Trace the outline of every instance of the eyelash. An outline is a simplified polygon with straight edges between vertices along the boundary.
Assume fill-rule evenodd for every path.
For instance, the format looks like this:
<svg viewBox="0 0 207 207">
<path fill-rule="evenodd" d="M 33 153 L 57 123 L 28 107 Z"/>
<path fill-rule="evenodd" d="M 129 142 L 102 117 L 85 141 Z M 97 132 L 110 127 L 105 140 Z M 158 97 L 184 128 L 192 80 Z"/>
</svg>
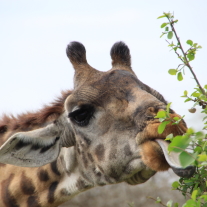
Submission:
<svg viewBox="0 0 207 207">
<path fill-rule="evenodd" d="M 82 105 L 80 108 L 74 111 L 69 113 L 68 117 L 79 126 L 83 127 L 88 125 L 89 123 L 89 122 L 93 116 L 95 111 L 94 107 L 91 105 Z"/>
</svg>

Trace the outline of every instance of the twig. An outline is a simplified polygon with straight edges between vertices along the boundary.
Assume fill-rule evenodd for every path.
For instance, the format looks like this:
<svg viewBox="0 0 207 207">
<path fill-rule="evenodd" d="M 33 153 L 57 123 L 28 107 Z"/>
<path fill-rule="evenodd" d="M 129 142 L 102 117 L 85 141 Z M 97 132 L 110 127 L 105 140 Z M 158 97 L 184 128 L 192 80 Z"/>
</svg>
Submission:
<svg viewBox="0 0 207 207">
<path fill-rule="evenodd" d="M 154 198 L 149 196 L 147 198 L 151 199 L 155 201 L 158 201 Z M 157 202 L 163 206 L 168 207 L 160 201 L 161 202 Z"/>
<path fill-rule="evenodd" d="M 184 152 L 185 152 L 195 160 L 198 161 L 196 158 L 189 153 L 183 149 L 179 147 L 173 146 L 170 148 L 174 148 L 182 150 Z"/>
<path fill-rule="evenodd" d="M 185 196 L 188 196 L 186 197 L 191 198 L 191 194 L 188 192 L 183 191 L 181 188 L 178 188 L 176 189 L 185 194 Z"/>
</svg>

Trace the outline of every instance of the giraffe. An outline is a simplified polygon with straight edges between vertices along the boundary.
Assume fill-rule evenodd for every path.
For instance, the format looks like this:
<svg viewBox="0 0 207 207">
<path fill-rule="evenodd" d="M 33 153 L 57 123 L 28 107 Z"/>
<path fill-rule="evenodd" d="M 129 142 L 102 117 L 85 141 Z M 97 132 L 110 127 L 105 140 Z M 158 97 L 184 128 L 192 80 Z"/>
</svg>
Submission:
<svg viewBox="0 0 207 207">
<path fill-rule="evenodd" d="M 101 72 L 92 67 L 87 63 L 85 46 L 78 42 L 72 42 L 67 46 L 66 53 L 75 70 L 74 81 L 74 89 L 63 92 L 61 97 L 49 105 L 44 106 L 41 110 L 33 113 L 27 113 L 16 116 L 2 116 L 0 124 L 0 207 L 56 207 L 72 198 L 76 195 L 93 187 L 124 182 L 133 185 L 145 182 L 158 171 L 165 171 L 171 167 L 176 174 L 182 177 L 188 177 L 193 174 L 194 168 L 190 166 L 184 169 L 180 165 L 175 154 L 168 154 L 167 150 L 168 142 L 163 139 L 172 132 L 174 136 L 185 133 L 187 126 L 183 120 L 177 125 L 168 124 L 163 134 L 158 134 L 157 130 L 160 123 L 158 119 L 154 118 L 158 111 L 166 109 L 167 102 L 162 95 L 139 80 L 131 67 L 131 57 L 129 47 L 123 42 L 118 42 L 113 45 L 110 52 L 112 60 L 112 69 L 106 72 Z M 170 108 L 170 117 L 181 117 Z"/>
</svg>

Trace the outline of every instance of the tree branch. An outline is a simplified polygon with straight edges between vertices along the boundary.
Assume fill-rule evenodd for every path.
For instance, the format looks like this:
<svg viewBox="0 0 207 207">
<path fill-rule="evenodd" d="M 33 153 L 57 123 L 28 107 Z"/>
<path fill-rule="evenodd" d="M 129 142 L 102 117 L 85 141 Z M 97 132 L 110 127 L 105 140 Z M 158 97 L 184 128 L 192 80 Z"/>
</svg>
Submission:
<svg viewBox="0 0 207 207">
<path fill-rule="evenodd" d="M 167 18 L 170 24 L 171 28 L 174 33 L 179 45 L 180 50 L 181 49 L 184 59 L 184 61 L 183 61 L 186 66 L 188 67 L 192 74 L 198 86 L 202 93 L 202 94 L 206 96 L 205 90 L 202 87 L 198 80 L 196 75 L 193 70 L 193 69 L 188 60 L 186 56 L 186 53 L 185 53 L 179 38 L 174 27 L 174 20 L 173 22 L 165 12 L 165 15 Z M 176 54 L 178 55 L 177 52 Z"/>
</svg>

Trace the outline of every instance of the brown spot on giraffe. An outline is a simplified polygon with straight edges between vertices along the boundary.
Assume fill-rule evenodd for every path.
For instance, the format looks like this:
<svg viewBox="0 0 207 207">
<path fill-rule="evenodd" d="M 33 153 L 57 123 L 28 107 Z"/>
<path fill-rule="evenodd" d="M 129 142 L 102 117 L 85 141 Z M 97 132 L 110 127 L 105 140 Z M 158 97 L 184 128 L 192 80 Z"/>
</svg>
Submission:
<svg viewBox="0 0 207 207">
<path fill-rule="evenodd" d="M 38 177 L 40 181 L 47 182 L 49 180 L 49 176 L 47 170 L 41 169 L 39 169 L 37 173 Z"/>
<path fill-rule="evenodd" d="M 60 176 L 61 175 L 58 169 L 57 164 L 57 160 L 53 162 L 49 165 L 51 166 L 52 172 L 58 176 Z"/>
<path fill-rule="evenodd" d="M 116 180 L 118 180 L 120 176 L 120 172 L 119 174 L 115 168 L 111 168 L 110 170 L 110 174 L 109 174 L 111 178 L 112 178 Z"/>
<path fill-rule="evenodd" d="M 79 190 L 81 190 L 85 188 L 85 183 L 80 177 L 77 181 L 76 186 L 78 189 Z"/>
<path fill-rule="evenodd" d="M 21 176 L 21 184 L 20 182 L 21 189 L 24 194 L 29 195 L 34 194 L 35 190 L 35 188 L 33 184 L 32 179 L 27 177 L 25 174 L 25 172 L 23 172 Z"/>
<path fill-rule="evenodd" d="M 1 185 L 2 189 L 5 189 L 1 191 L 1 197 L 3 202 L 6 207 L 20 207 L 17 203 L 17 201 L 13 195 L 12 194 L 11 189 L 9 189 L 9 187 L 14 177 L 14 174 L 11 174 L 6 180 L 2 181 Z"/>
<path fill-rule="evenodd" d="M 41 207 L 40 203 L 39 205 L 38 197 L 36 196 L 31 196 L 29 197 L 28 198 L 27 203 L 27 207 Z"/>
<path fill-rule="evenodd" d="M 58 184 L 58 182 L 56 181 L 52 183 L 49 188 L 47 199 L 48 199 L 48 203 L 52 204 L 55 200 L 55 192 L 57 188 Z"/>
<path fill-rule="evenodd" d="M 60 194 L 64 196 L 70 196 L 71 195 L 68 191 L 68 189 L 67 191 L 64 187 L 62 190 L 61 188 Z"/>
<path fill-rule="evenodd" d="M 92 157 L 91 153 L 88 153 L 88 157 L 91 162 L 94 162 L 93 155 Z"/>
<path fill-rule="evenodd" d="M 99 144 L 96 148 L 95 150 L 95 154 L 97 157 L 99 161 L 103 161 L 104 159 L 104 154 L 105 156 L 104 152 L 105 154 L 105 149 L 103 144 Z"/>
<path fill-rule="evenodd" d="M 128 143 L 126 146 L 125 144 L 124 151 L 125 155 L 127 156 L 131 156 L 132 154 L 132 152 Z"/>
</svg>

